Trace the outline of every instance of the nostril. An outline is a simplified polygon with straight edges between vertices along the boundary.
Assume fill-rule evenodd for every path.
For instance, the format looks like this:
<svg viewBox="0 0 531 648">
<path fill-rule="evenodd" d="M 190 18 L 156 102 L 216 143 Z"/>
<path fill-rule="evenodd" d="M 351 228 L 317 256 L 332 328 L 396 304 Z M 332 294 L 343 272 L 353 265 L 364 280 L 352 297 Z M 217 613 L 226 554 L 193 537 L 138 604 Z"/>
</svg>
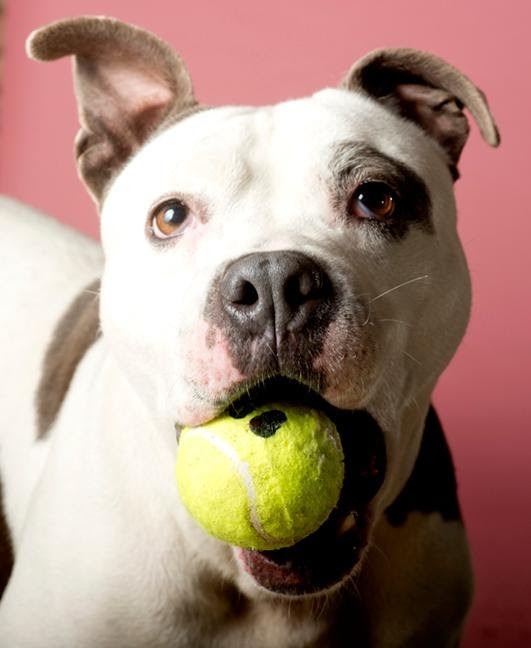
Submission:
<svg viewBox="0 0 531 648">
<path fill-rule="evenodd" d="M 288 303 L 292 305 L 299 305 L 312 300 L 319 300 L 326 297 L 326 286 L 322 274 L 317 271 L 307 271 L 290 277 L 286 283 L 285 288 L 285 297 Z"/>
<path fill-rule="evenodd" d="M 311 274 L 307 272 L 300 274 L 298 285 L 298 289 L 301 296 L 308 298 L 312 296 L 316 289 L 316 284 L 315 277 L 311 276 Z"/>
<path fill-rule="evenodd" d="M 289 278 L 286 282 L 284 288 L 284 298 L 286 303 L 291 306 L 297 306 L 307 301 L 311 288 L 308 282 L 303 282 L 301 276 L 296 275 Z"/>
<path fill-rule="evenodd" d="M 234 286 L 230 301 L 235 305 L 244 306 L 254 306 L 259 300 L 259 296 L 257 290 L 251 282 L 245 280 L 241 280 Z"/>
</svg>

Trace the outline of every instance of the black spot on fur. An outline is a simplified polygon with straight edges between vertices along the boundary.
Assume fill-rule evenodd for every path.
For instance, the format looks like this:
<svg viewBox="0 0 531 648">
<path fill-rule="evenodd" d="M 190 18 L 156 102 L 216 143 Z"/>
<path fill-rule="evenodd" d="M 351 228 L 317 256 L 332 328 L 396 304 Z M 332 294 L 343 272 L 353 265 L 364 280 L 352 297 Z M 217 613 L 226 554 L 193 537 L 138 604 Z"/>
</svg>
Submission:
<svg viewBox="0 0 531 648">
<path fill-rule="evenodd" d="M 401 526 L 407 520 L 408 514 L 415 511 L 427 514 L 435 512 L 439 512 L 445 521 L 462 520 L 457 495 L 457 486 L 452 458 L 439 420 L 434 408 L 430 407 L 426 420 L 420 450 L 413 470 L 404 488 L 392 505 L 386 511 L 387 520 L 394 526 Z"/>
</svg>

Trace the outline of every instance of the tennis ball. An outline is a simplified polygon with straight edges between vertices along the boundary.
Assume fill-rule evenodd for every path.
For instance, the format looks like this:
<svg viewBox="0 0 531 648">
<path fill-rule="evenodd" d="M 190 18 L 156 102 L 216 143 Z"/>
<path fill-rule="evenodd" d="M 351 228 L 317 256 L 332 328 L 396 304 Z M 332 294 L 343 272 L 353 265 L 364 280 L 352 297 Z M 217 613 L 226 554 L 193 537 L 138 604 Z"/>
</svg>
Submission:
<svg viewBox="0 0 531 648">
<path fill-rule="evenodd" d="M 226 414 L 202 426 L 183 429 L 180 435 L 176 469 L 177 484 L 182 501 L 192 516 L 208 533 L 225 542 L 248 549 L 267 550 L 290 546 L 317 530 L 328 517 L 338 500 L 344 477 L 343 451 L 335 425 L 322 412 L 306 407 L 277 403 L 260 407 L 240 419 Z"/>
</svg>

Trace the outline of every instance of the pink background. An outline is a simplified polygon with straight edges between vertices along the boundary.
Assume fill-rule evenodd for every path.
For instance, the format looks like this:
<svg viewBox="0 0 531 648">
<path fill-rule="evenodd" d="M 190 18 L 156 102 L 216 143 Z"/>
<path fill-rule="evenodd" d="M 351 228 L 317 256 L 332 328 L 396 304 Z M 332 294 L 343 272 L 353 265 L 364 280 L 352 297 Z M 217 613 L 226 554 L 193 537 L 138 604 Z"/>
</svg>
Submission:
<svg viewBox="0 0 531 648">
<path fill-rule="evenodd" d="M 474 287 L 473 315 L 467 336 L 450 368 L 440 381 L 435 400 L 449 437 L 457 465 L 461 499 L 472 546 L 477 576 L 477 593 L 464 644 L 465 648 L 518 647 L 531 644 L 531 342 L 530 270 L 531 210 L 529 163 L 531 110 L 529 32 L 531 24 L 531 4 L 525 0 L 428 2 L 424 0 L 348 1 L 271 0 L 265 4 L 239 0 L 213 2 L 161 0 L 134 3 L 126 0 L 8 0 L 0 161 L 0 190 L 37 206 L 95 237 L 99 227 L 93 206 L 77 180 L 72 157 L 72 142 L 77 126 L 68 62 L 41 65 L 25 60 L 23 42 L 30 30 L 57 18 L 87 13 L 112 15 L 150 29 L 173 44 L 189 65 L 199 99 L 207 103 L 268 103 L 334 85 L 355 59 L 377 46 L 410 46 L 434 51 L 467 73 L 487 94 L 502 135 L 502 148 L 492 151 L 481 140 L 475 126 L 461 162 L 462 177 L 457 186 L 461 234 L 468 256 Z"/>
</svg>

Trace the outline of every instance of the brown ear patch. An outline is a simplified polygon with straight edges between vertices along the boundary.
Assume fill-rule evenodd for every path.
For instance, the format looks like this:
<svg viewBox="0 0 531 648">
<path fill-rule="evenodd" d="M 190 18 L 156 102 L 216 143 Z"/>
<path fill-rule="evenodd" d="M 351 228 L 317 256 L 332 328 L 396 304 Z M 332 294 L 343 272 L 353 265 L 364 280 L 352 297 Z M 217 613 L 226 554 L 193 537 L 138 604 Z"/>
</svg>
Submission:
<svg viewBox="0 0 531 648">
<path fill-rule="evenodd" d="M 82 17 L 50 24 L 32 33 L 26 43 L 29 56 L 40 61 L 49 61 L 70 55 L 74 56 L 74 79 L 81 128 L 76 140 L 76 152 L 80 175 L 95 199 L 100 202 L 108 185 L 131 155 L 155 132 L 162 122 L 196 106 L 191 80 L 184 64 L 172 48 L 149 32 L 110 18 L 92 17 Z"/>
<path fill-rule="evenodd" d="M 41 377 L 36 396 L 37 424 L 37 438 L 41 439 L 45 437 L 56 419 L 67 392 L 76 369 L 88 349 L 98 338 L 100 334 L 99 323 L 99 292 L 100 280 L 95 280 L 77 296 L 59 321 L 45 355 Z"/>
<path fill-rule="evenodd" d="M 354 64 L 342 83 L 343 87 L 352 90 L 362 90 L 400 115 L 416 123 L 440 144 L 447 153 L 451 166 L 455 167 L 468 136 L 469 128 L 463 108 L 467 107 L 476 122 L 485 141 L 492 146 L 497 146 L 500 140 L 498 131 L 484 95 L 469 79 L 455 68 L 441 59 L 429 53 L 405 48 L 375 50 Z"/>
</svg>

